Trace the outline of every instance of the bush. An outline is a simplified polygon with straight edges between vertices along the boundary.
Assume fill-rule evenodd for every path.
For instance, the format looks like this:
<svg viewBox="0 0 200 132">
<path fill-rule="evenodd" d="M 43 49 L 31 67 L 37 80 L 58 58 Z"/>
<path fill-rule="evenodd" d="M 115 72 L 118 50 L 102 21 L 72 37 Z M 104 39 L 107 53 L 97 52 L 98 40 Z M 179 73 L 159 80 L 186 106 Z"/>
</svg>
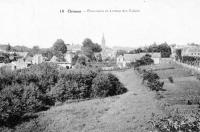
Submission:
<svg viewBox="0 0 200 132">
<path fill-rule="evenodd" d="M 147 82 L 147 86 L 152 90 L 158 91 L 163 89 L 164 82 L 160 82 L 159 80 L 155 80 L 151 82 Z"/>
<path fill-rule="evenodd" d="M 47 95 L 44 94 L 40 91 L 38 86 L 32 83 L 28 85 L 23 85 L 17 84 L 9 86 L 8 86 L 1 91 L 0 94 L 0 122 L 5 125 L 13 125 L 21 120 L 21 118 L 25 113 L 36 112 L 37 112 L 44 109 L 48 104 L 52 103 L 49 99 L 47 102 Z"/>
<path fill-rule="evenodd" d="M 136 62 L 130 64 L 134 66 L 134 68 L 136 68 L 143 65 L 150 65 L 154 63 L 155 62 L 151 59 L 151 55 L 147 54 L 138 60 L 136 60 Z"/>
<path fill-rule="evenodd" d="M 54 88 L 53 87 L 50 94 L 54 97 L 56 101 L 65 102 L 66 100 L 73 99 L 80 99 L 81 97 L 80 98 L 81 91 L 78 86 L 78 85 L 75 81 L 73 82 L 67 81 L 63 79 L 59 80 L 59 81 Z"/>
<path fill-rule="evenodd" d="M 199 114 L 195 114 L 190 117 L 187 117 L 187 118 L 180 114 L 174 114 L 176 115 L 165 117 L 164 117 L 156 119 L 155 116 L 153 117 L 152 121 L 149 122 L 152 122 L 153 126 L 153 128 L 157 130 L 157 131 L 164 132 L 199 132 L 200 130 L 200 119 Z"/>
<path fill-rule="evenodd" d="M 99 75 L 96 76 L 98 77 L 95 77 L 92 83 L 92 93 L 94 97 L 105 97 L 110 96 L 108 95 L 113 93 L 109 91 L 113 90 L 112 89 L 112 85 L 109 79 L 108 75 L 103 74 L 99 74 Z"/>
<path fill-rule="evenodd" d="M 143 83 L 145 81 L 152 82 L 159 79 L 161 78 L 155 73 L 151 71 L 145 71 L 144 69 L 143 74 Z"/>
<path fill-rule="evenodd" d="M 158 91 L 163 89 L 164 82 L 160 82 L 159 78 L 160 79 L 161 78 L 157 75 L 158 74 L 151 71 L 142 70 L 144 71 L 142 71 L 143 75 L 143 83 L 146 82 L 147 86 L 152 90 Z"/>
<path fill-rule="evenodd" d="M 171 77 L 168 77 L 168 80 L 171 82 L 169 83 L 174 83 L 173 77 L 169 76 Z"/>
<path fill-rule="evenodd" d="M 24 89 L 19 86 L 21 85 L 18 85 L 14 86 L 10 86 L 2 90 L 0 94 L 0 124 L 5 125 L 11 125 L 18 121 L 23 114 L 24 113 L 23 108 L 23 104 L 21 98 L 20 100 L 23 90 Z"/>
<path fill-rule="evenodd" d="M 107 73 L 109 74 L 100 74 L 95 77 L 93 81 L 92 88 L 92 93 L 94 97 L 104 97 L 116 95 L 121 94 L 127 91 L 124 87 L 119 81 L 117 77 L 116 78 L 113 74 Z"/>
<path fill-rule="evenodd" d="M 59 76 L 60 80 L 58 82 L 55 86 L 51 91 L 50 94 L 58 101 L 64 102 L 65 101 L 69 99 L 82 99 L 94 97 L 104 97 L 111 96 L 119 94 L 126 92 L 126 90 L 123 85 L 119 82 L 118 78 L 111 74 L 106 74 L 94 69 L 90 69 L 86 68 L 85 69 L 81 69 L 71 70 L 61 72 Z"/>
<path fill-rule="evenodd" d="M 111 96 L 126 92 L 126 90 L 123 86 L 119 81 L 118 78 L 111 74 L 102 73 L 100 69 L 88 68 L 86 67 L 77 69 L 73 69 L 67 70 L 63 68 L 58 68 L 58 66 L 51 63 L 43 63 L 38 65 L 34 65 L 27 69 L 18 70 L 13 72 L 7 72 L 0 70 L 1 74 L 0 75 L 0 124 L 7 125 L 13 125 L 21 120 L 23 116 L 28 113 L 32 113 L 44 110 L 55 104 L 55 101 L 59 101 L 63 102 L 70 99 L 82 99 L 94 97 L 104 97 Z"/>
</svg>

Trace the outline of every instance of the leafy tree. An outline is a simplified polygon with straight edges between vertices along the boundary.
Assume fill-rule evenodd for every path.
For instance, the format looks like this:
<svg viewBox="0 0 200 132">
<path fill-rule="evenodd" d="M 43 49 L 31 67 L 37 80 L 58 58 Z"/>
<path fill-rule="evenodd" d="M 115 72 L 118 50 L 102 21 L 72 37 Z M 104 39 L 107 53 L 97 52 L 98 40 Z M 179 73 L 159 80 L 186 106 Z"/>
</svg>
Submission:
<svg viewBox="0 0 200 132">
<path fill-rule="evenodd" d="M 102 50 L 101 46 L 99 44 L 95 43 L 93 47 L 93 51 L 96 52 L 101 52 Z"/>
<path fill-rule="evenodd" d="M 140 48 L 136 49 L 135 48 L 135 53 L 140 53 L 145 52 Z"/>
<path fill-rule="evenodd" d="M 40 50 L 39 46 L 33 46 L 32 50 L 33 54 L 37 54 L 41 51 Z"/>
<path fill-rule="evenodd" d="M 56 53 L 61 52 L 63 54 L 67 52 L 67 47 L 62 39 L 57 39 L 53 46 L 53 49 Z"/>
<path fill-rule="evenodd" d="M 45 49 L 47 50 L 43 50 L 42 53 L 43 56 L 48 58 L 49 61 L 53 56 L 54 55 L 52 50 L 50 49 Z"/>
<path fill-rule="evenodd" d="M 161 52 L 161 57 L 163 58 L 170 57 L 171 53 L 171 49 L 169 45 L 165 42 L 165 43 L 159 45 L 158 47 L 158 51 Z"/>
<path fill-rule="evenodd" d="M 147 50 L 149 52 L 160 52 L 158 48 L 158 46 L 155 42 L 154 44 L 150 45 Z"/>
<path fill-rule="evenodd" d="M 102 62 L 102 58 L 101 54 L 97 54 L 96 56 L 96 60 L 99 62 Z"/>
<path fill-rule="evenodd" d="M 5 50 L 8 51 L 12 50 L 11 49 L 11 45 L 9 44 L 7 45 Z"/>
<path fill-rule="evenodd" d="M 40 46 L 33 46 L 33 48 L 29 51 L 28 55 L 30 56 L 34 56 L 35 54 L 39 54 L 41 51 L 39 47 Z"/>
<path fill-rule="evenodd" d="M 176 60 L 182 60 L 182 50 L 180 49 L 176 49 Z"/>
<path fill-rule="evenodd" d="M 79 56 L 77 60 L 77 63 L 82 65 L 86 66 L 87 62 L 87 58 L 84 56 Z"/>
<path fill-rule="evenodd" d="M 87 38 L 83 41 L 82 45 L 83 43 L 82 49 L 83 53 L 89 58 L 92 60 L 96 60 L 95 59 L 94 53 L 99 52 L 103 51 L 102 50 L 101 46 L 99 44 L 95 43 L 93 43 L 91 39 Z"/>
</svg>

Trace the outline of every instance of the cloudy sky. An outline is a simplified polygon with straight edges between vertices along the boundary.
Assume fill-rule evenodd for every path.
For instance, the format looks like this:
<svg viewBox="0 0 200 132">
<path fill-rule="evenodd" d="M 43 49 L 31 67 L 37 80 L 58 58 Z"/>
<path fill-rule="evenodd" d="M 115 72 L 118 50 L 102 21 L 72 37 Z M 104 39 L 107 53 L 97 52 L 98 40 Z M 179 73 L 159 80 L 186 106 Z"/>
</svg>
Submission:
<svg viewBox="0 0 200 132">
<path fill-rule="evenodd" d="M 41 47 L 50 47 L 58 38 L 62 38 L 67 43 L 77 43 L 81 44 L 84 38 L 91 38 L 94 42 L 101 43 L 102 34 L 104 33 L 106 40 L 106 45 L 110 47 L 115 46 L 126 46 L 135 47 L 148 45 L 154 42 L 160 43 L 165 41 L 169 43 L 185 44 L 191 42 L 200 43 L 200 0 L 97 0 L 80 0 L 78 3 L 78 0 L 4 0 L 0 0 L 0 43 L 9 43 L 12 45 L 25 45 L 31 47 L 37 45 Z M 87 12 L 88 8 L 90 10 L 122 10 L 132 10 L 131 12 L 92 12 Z M 68 13 L 69 8 L 71 10 L 81 10 L 81 13 Z M 65 12 L 63 13 L 59 13 L 62 8 Z M 132 12 L 134 10 L 138 12 Z"/>
</svg>

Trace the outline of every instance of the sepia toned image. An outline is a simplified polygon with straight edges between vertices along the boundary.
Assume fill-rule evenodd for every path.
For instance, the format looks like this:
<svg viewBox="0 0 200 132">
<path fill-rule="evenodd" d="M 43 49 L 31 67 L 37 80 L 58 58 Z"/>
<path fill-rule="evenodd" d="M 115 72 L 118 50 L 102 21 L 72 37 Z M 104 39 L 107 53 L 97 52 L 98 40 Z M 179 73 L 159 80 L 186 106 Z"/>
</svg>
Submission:
<svg viewBox="0 0 200 132">
<path fill-rule="evenodd" d="M 0 0 L 0 132 L 200 132 L 200 13 L 200 0 L 194 0 L 78 0 Z"/>
</svg>

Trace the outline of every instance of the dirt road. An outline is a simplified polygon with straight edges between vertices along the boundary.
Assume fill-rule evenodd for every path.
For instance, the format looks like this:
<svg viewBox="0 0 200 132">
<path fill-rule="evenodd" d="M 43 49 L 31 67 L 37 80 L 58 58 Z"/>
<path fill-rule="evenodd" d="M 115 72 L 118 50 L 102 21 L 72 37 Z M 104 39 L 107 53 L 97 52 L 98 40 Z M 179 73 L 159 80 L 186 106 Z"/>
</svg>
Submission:
<svg viewBox="0 0 200 132">
<path fill-rule="evenodd" d="M 150 120 L 152 113 L 160 113 L 160 112 L 156 105 L 156 99 L 154 99 L 155 93 L 150 91 L 141 84 L 141 80 L 135 73 L 132 69 L 121 72 L 117 72 L 115 73 L 119 78 L 122 83 L 126 86 L 129 91 L 125 94 L 107 98 L 103 99 L 96 99 L 87 101 L 83 101 L 78 103 L 65 104 L 61 106 L 54 107 L 47 111 L 42 113 L 35 124 L 33 122 L 25 125 L 27 127 L 21 126 L 23 129 L 23 131 L 41 131 L 55 132 L 53 131 L 62 132 L 114 132 L 138 132 L 149 131 L 147 123 Z M 18 131 L 22 131 L 19 127 Z"/>
</svg>

